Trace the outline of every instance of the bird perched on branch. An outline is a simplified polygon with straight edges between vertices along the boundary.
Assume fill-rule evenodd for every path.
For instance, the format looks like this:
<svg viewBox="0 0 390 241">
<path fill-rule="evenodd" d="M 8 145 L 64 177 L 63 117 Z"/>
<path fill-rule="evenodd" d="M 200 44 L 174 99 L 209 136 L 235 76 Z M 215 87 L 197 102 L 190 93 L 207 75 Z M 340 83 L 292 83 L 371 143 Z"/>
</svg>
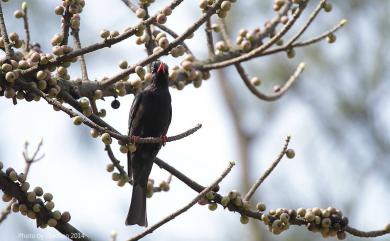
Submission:
<svg viewBox="0 0 390 241">
<path fill-rule="evenodd" d="M 169 85 L 169 78 L 168 67 L 165 63 L 158 61 L 154 61 L 151 66 L 152 74 L 152 81 L 146 88 L 135 97 L 130 111 L 129 122 L 129 135 L 136 146 L 136 151 L 128 154 L 128 170 L 129 176 L 133 181 L 133 187 L 131 203 L 128 215 L 126 219 L 126 225 L 130 225 L 137 224 L 141 226 L 147 226 L 146 203 L 146 197 L 148 178 L 152 168 L 153 162 L 162 145 L 165 145 L 167 132 L 171 121 L 172 112 L 171 103 L 171 98 L 168 87 Z M 162 137 L 162 144 L 137 144 L 137 139 L 141 137 Z"/>
</svg>

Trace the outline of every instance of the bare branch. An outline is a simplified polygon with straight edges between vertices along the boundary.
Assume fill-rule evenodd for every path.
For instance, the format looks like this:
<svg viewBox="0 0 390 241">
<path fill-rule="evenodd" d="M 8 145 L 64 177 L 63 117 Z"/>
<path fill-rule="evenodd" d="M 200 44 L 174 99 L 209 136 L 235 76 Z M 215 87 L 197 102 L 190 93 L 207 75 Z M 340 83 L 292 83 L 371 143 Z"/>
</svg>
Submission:
<svg viewBox="0 0 390 241">
<path fill-rule="evenodd" d="M 298 78 L 303 71 L 306 64 L 302 63 L 300 64 L 299 64 L 296 70 L 293 74 L 275 94 L 268 95 L 264 94 L 257 90 L 255 86 L 251 83 L 243 67 L 239 64 L 235 64 L 236 69 L 240 76 L 243 80 L 245 84 L 248 88 L 254 95 L 260 99 L 267 101 L 273 101 L 279 99 L 283 94 L 287 92 L 287 91 Z"/>
<path fill-rule="evenodd" d="M 29 202 L 27 198 L 27 193 L 23 192 L 18 184 L 10 180 L 4 172 L 0 171 L 0 188 L 3 192 L 16 198 L 20 204 L 21 203 L 26 204 L 30 210 L 32 210 L 32 206 L 39 201 L 33 202 Z M 82 241 L 90 241 L 90 239 L 84 234 L 68 223 L 58 220 L 57 224 L 54 228 L 56 229 L 67 237 L 75 241 L 77 240 Z M 43 205 L 39 213 L 37 213 L 37 224 L 47 221 L 52 214 L 50 210 L 49 212 Z"/>
<path fill-rule="evenodd" d="M 89 80 L 88 75 L 87 67 L 84 55 L 80 55 L 79 58 L 80 65 L 82 78 L 83 81 Z M 76 48 L 74 49 L 78 50 L 81 49 L 81 44 L 80 40 L 79 31 L 78 29 L 72 29 L 72 33 L 71 33 L 73 37 L 75 46 Z"/>
<path fill-rule="evenodd" d="M 316 18 L 318 14 L 322 9 L 323 4 L 327 1 L 325 0 L 321 0 L 318 4 L 313 12 L 312 12 L 307 21 L 295 35 L 290 39 L 286 45 L 287 46 L 289 46 L 297 40 L 306 30 L 311 24 L 315 18 Z"/>
<path fill-rule="evenodd" d="M 207 44 L 209 57 L 211 57 L 215 55 L 214 43 L 213 39 L 213 35 L 211 25 L 211 21 L 209 18 L 206 22 L 205 29 Z"/>
<path fill-rule="evenodd" d="M 163 219 L 159 222 L 152 226 L 148 228 L 143 232 L 128 240 L 129 241 L 133 241 L 138 240 L 153 232 L 155 230 L 185 212 L 197 203 L 204 195 L 210 191 L 215 187 L 224 179 L 234 166 L 234 162 L 230 162 L 228 166 L 223 172 L 219 178 L 212 183 L 209 187 L 205 189 L 196 196 L 190 203 Z"/>
<path fill-rule="evenodd" d="M 27 179 L 29 172 L 31 164 L 36 162 L 43 158 L 44 156 L 43 154 L 40 158 L 36 158 L 37 154 L 38 154 L 43 143 L 42 140 L 38 143 L 38 145 L 32 157 L 29 157 L 28 152 L 28 142 L 25 143 L 25 149 L 23 153 L 23 156 L 25 160 L 25 164 L 24 173 L 26 179 Z M 7 217 L 10 214 L 12 205 L 18 200 L 14 199 L 13 199 L 3 210 L 0 214 L 0 223 L 2 223 Z"/>
<path fill-rule="evenodd" d="M 275 48 L 265 51 L 257 56 L 259 57 L 262 56 L 270 55 L 279 52 L 283 52 L 289 49 L 290 48 L 294 48 L 308 46 L 323 40 L 329 36 L 329 35 L 334 33 L 342 27 L 347 23 L 347 19 L 342 19 L 340 22 L 331 29 L 323 33 L 318 36 L 311 38 L 310 39 L 294 43 L 289 46 L 286 44 L 280 47 Z"/>
<path fill-rule="evenodd" d="M 120 0 L 127 6 L 128 6 L 133 13 L 137 13 L 136 12 L 138 8 L 139 7 L 135 4 L 131 2 L 133 1 L 129 0 Z"/>
<path fill-rule="evenodd" d="M 25 35 L 25 50 L 27 53 L 30 49 L 30 35 L 29 24 L 27 8 L 24 8 L 23 11 L 23 19 Z"/>
<path fill-rule="evenodd" d="M 69 32 L 71 23 L 70 23 L 72 15 L 69 11 L 69 6 L 66 6 L 64 16 L 63 14 L 62 21 L 62 32 L 63 40 L 62 40 L 60 45 L 67 45 L 68 43 Z"/>
<path fill-rule="evenodd" d="M 390 230 L 382 229 L 383 230 L 369 231 L 361 231 L 352 227 L 348 226 L 347 226 L 345 230 L 347 232 L 357 237 L 360 237 L 371 238 L 383 236 L 387 234 L 390 234 Z"/>
<path fill-rule="evenodd" d="M 157 158 L 159 157 L 155 158 L 154 163 L 159 166 L 159 167 L 164 169 L 170 173 L 188 186 L 192 189 L 197 192 L 200 192 L 206 188 L 192 180 L 184 174 L 182 173 L 159 158 Z"/>
<path fill-rule="evenodd" d="M 279 39 L 287 33 L 296 21 L 298 19 L 305 8 L 305 5 L 300 5 L 300 7 L 296 10 L 294 12 L 291 18 L 283 27 L 280 31 L 273 36 L 269 41 L 252 50 L 247 53 L 243 53 L 243 54 L 233 58 L 214 63 L 206 64 L 205 63 L 202 67 L 201 65 L 202 70 L 208 70 L 221 68 L 238 63 L 246 61 L 255 57 L 259 54 L 263 52 L 274 45 Z"/>
<path fill-rule="evenodd" d="M 253 195 L 255 192 L 263 182 L 271 173 L 279 163 L 285 154 L 287 150 L 291 137 L 289 136 L 288 136 L 285 141 L 285 144 L 282 150 L 279 154 L 277 158 L 275 159 L 271 165 L 261 176 L 253 185 L 250 189 L 246 194 L 243 200 L 245 201 L 249 201 L 249 200 Z"/>
<path fill-rule="evenodd" d="M 9 40 L 5 23 L 3 13 L 1 0 L 0 3 L 0 32 L 4 42 L 4 47 L 6 55 L 7 58 L 11 58 L 13 55 L 13 50 L 11 47 Z"/>
<path fill-rule="evenodd" d="M 180 134 L 173 136 L 167 137 L 167 138 L 166 142 L 170 142 L 179 140 L 184 138 L 194 133 L 199 130 L 202 126 L 201 124 L 197 124 L 195 127 L 188 130 Z M 162 143 L 162 141 L 160 137 L 142 137 L 138 139 L 137 138 L 137 143 L 150 143 L 148 144 L 157 143 Z"/>
</svg>

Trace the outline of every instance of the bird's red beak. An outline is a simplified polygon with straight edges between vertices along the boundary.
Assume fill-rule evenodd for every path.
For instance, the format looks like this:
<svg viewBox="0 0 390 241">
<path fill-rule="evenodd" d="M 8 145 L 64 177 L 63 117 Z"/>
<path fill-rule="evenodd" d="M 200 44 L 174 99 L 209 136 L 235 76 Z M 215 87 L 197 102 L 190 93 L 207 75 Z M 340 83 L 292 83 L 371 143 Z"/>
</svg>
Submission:
<svg viewBox="0 0 390 241">
<path fill-rule="evenodd" d="M 162 63 L 161 62 L 157 70 L 157 73 L 164 73 L 165 71 L 165 65 Z"/>
</svg>

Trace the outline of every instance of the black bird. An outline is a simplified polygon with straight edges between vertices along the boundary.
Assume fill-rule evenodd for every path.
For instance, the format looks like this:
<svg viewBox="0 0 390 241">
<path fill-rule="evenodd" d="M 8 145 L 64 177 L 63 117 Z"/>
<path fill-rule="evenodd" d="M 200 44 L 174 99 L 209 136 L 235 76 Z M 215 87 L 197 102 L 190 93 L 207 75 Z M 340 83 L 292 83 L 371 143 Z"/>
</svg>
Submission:
<svg viewBox="0 0 390 241">
<path fill-rule="evenodd" d="M 165 144 L 167 131 L 171 121 L 172 112 L 171 103 L 171 98 L 168 87 L 169 83 L 169 76 L 167 64 L 159 61 L 154 61 L 151 67 L 153 77 L 151 83 L 141 92 L 135 97 L 130 111 L 129 122 L 129 136 L 136 142 L 137 138 L 142 137 L 161 137 L 163 145 Z M 146 197 L 148 178 L 152 168 L 153 162 L 162 145 L 162 144 L 136 144 L 136 151 L 132 153 L 128 153 L 128 170 L 129 176 L 133 181 L 133 187 L 131 203 L 128 215 L 126 219 L 126 225 L 130 225 L 137 224 L 141 226 L 147 226 L 146 203 Z"/>
</svg>

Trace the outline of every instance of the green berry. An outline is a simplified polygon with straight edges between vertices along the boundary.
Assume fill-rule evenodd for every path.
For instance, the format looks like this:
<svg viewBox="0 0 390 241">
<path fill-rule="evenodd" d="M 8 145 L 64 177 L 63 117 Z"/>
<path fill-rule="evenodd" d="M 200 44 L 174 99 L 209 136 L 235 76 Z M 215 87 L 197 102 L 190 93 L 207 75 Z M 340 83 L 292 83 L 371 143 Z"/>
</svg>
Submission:
<svg viewBox="0 0 390 241">
<path fill-rule="evenodd" d="M 36 203 L 37 204 L 34 204 L 32 209 L 35 213 L 39 213 L 41 209 L 41 208 L 40 204 Z"/>
<path fill-rule="evenodd" d="M 8 202 L 12 200 L 12 196 L 8 194 L 4 193 L 2 197 L 2 199 L 4 202 Z"/>
<path fill-rule="evenodd" d="M 294 158 L 295 156 L 295 151 L 292 149 L 288 149 L 286 152 L 286 156 L 290 159 Z"/>
<path fill-rule="evenodd" d="M 288 223 L 290 217 L 289 216 L 287 213 L 282 213 L 280 216 L 280 220 L 284 223 Z"/>
<path fill-rule="evenodd" d="M 258 209 L 261 213 L 262 212 L 266 210 L 266 205 L 264 203 L 260 202 L 256 204 L 257 211 Z"/>
<path fill-rule="evenodd" d="M 292 49 L 288 49 L 287 52 L 287 57 L 291 59 L 292 58 L 294 58 L 296 54 L 294 49 L 290 48 Z"/>
<path fill-rule="evenodd" d="M 44 200 L 47 201 L 51 201 L 53 199 L 53 195 L 50 193 L 45 193 L 43 196 Z"/>
<path fill-rule="evenodd" d="M 115 181 L 119 181 L 120 179 L 120 174 L 116 172 L 112 173 L 112 180 Z"/>
<path fill-rule="evenodd" d="M 225 196 L 224 197 L 223 196 L 221 200 L 221 204 L 224 208 L 225 207 L 229 204 L 230 200 L 229 196 Z"/>
<path fill-rule="evenodd" d="M 49 219 L 47 224 L 49 225 L 47 226 L 54 227 L 57 225 L 57 220 L 56 220 L 52 218 Z"/>
<path fill-rule="evenodd" d="M 170 187 L 169 183 L 166 181 L 162 181 L 160 184 L 160 188 L 164 191 L 169 191 Z"/>
<path fill-rule="evenodd" d="M 217 208 L 217 204 L 215 203 L 210 203 L 208 206 L 209 210 L 212 211 L 216 210 Z"/>
<path fill-rule="evenodd" d="M 332 7 L 333 8 L 331 3 L 325 2 L 324 2 L 322 6 L 325 12 L 329 12 L 332 11 Z"/>
<path fill-rule="evenodd" d="M 298 208 L 297 210 L 297 214 L 301 217 L 305 217 L 306 211 L 306 209 L 302 208 Z"/>
<path fill-rule="evenodd" d="M 11 83 L 15 82 L 16 76 L 14 72 L 12 71 L 8 72 L 7 72 L 5 76 L 5 78 L 7 81 L 7 82 Z"/>
<path fill-rule="evenodd" d="M 80 105 L 82 109 L 85 109 L 89 107 L 90 103 L 88 98 L 84 97 L 80 99 L 79 102 Z"/>
<path fill-rule="evenodd" d="M 101 38 L 106 39 L 110 36 L 110 32 L 107 30 L 103 29 L 102 31 L 101 29 L 100 36 Z"/>
<path fill-rule="evenodd" d="M 128 62 L 125 60 L 124 60 L 119 63 L 119 67 L 122 69 L 126 69 L 128 66 Z"/>
<path fill-rule="evenodd" d="M 211 191 L 206 194 L 206 198 L 209 200 L 213 200 L 215 197 L 215 193 Z"/>
<path fill-rule="evenodd" d="M 332 33 L 328 35 L 326 39 L 329 44 L 330 42 L 330 44 L 335 42 L 336 40 L 336 36 Z"/>
<path fill-rule="evenodd" d="M 46 209 L 50 211 L 54 208 L 55 204 L 53 203 L 55 202 L 49 201 L 45 204 Z"/>
<path fill-rule="evenodd" d="M 93 127 L 90 131 L 90 133 L 93 138 L 97 138 L 99 136 L 99 132 L 95 129 Z"/>
<path fill-rule="evenodd" d="M 128 149 L 126 145 L 121 145 L 120 148 L 120 152 L 126 154 L 124 153 L 128 153 L 129 150 Z"/>
<path fill-rule="evenodd" d="M 114 165 L 111 163 L 106 166 L 106 170 L 109 172 L 113 172 L 114 168 Z"/>
<path fill-rule="evenodd" d="M 16 180 L 17 182 L 18 176 L 16 172 L 12 170 L 8 175 L 8 176 L 11 180 L 11 181 L 15 182 Z"/>
<path fill-rule="evenodd" d="M 21 190 L 24 192 L 27 192 L 30 187 L 30 184 L 28 182 L 24 182 L 21 186 Z"/>
<path fill-rule="evenodd" d="M 57 220 L 60 220 L 61 218 L 61 212 L 58 210 L 57 210 L 52 213 L 52 217 Z"/>
<path fill-rule="evenodd" d="M 80 116 L 77 116 L 73 117 L 73 124 L 77 125 L 81 125 L 83 122 L 83 118 Z"/>
<path fill-rule="evenodd" d="M 261 84 L 261 80 L 257 77 L 254 77 L 250 80 L 251 82 L 254 86 L 259 86 Z"/>
<path fill-rule="evenodd" d="M 27 216 L 31 219 L 36 219 L 36 213 L 34 211 L 30 210 L 27 211 Z"/>
<path fill-rule="evenodd" d="M 247 224 L 249 222 L 249 218 L 246 216 L 241 216 L 240 218 L 240 222 L 243 224 Z"/>
<path fill-rule="evenodd" d="M 16 10 L 14 13 L 14 17 L 20 19 L 18 18 L 22 18 L 24 15 L 23 11 L 19 10 Z"/>
<path fill-rule="evenodd" d="M 66 223 L 70 221 L 71 217 L 70 213 L 68 211 L 64 211 L 61 215 L 61 221 L 66 222 Z"/>
<path fill-rule="evenodd" d="M 38 186 L 39 187 L 36 187 L 32 190 L 35 192 L 36 196 L 42 196 L 43 194 L 43 189 L 42 188 Z"/>
<path fill-rule="evenodd" d="M 112 140 L 110 134 L 106 133 L 103 133 L 101 137 L 102 142 L 106 145 L 108 145 L 112 143 Z"/>
</svg>

